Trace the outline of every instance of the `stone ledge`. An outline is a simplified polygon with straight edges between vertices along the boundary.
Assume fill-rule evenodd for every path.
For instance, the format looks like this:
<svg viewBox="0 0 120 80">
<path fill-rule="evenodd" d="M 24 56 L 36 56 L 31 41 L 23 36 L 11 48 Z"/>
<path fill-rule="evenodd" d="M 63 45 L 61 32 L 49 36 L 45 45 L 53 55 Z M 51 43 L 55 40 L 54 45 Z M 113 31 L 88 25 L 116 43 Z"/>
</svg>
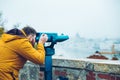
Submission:
<svg viewBox="0 0 120 80">
<path fill-rule="evenodd" d="M 53 61 L 53 66 L 67 67 L 72 68 L 76 68 L 85 69 L 93 71 L 102 72 L 114 74 L 120 74 L 120 61 L 118 60 L 115 61 L 111 60 L 107 60 L 93 59 L 74 59 L 60 58 L 57 57 L 56 59 L 54 56 Z"/>
</svg>

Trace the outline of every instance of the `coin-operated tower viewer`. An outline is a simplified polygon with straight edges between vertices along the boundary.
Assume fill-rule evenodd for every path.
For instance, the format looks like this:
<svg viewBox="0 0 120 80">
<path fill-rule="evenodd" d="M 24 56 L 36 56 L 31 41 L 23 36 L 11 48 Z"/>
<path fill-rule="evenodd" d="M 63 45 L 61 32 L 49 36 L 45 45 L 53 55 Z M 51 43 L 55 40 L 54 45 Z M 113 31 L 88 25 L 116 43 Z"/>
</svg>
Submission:
<svg viewBox="0 0 120 80">
<path fill-rule="evenodd" d="M 56 54 L 55 53 L 54 45 L 58 42 L 62 42 L 70 38 L 66 35 L 62 34 L 63 35 L 59 35 L 56 33 L 44 33 L 48 35 L 48 41 L 47 42 L 51 43 L 48 45 L 44 45 L 46 53 L 45 60 L 45 64 L 40 68 L 42 69 L 39 69 L 44 71 L 44 76 L 45 80 L 52 80 L 52 55 Z M 42 33 L 37 33 L 36 38 L 36 42 L 38 42 L 41 34 L 44 34 Z"/>
</svg>

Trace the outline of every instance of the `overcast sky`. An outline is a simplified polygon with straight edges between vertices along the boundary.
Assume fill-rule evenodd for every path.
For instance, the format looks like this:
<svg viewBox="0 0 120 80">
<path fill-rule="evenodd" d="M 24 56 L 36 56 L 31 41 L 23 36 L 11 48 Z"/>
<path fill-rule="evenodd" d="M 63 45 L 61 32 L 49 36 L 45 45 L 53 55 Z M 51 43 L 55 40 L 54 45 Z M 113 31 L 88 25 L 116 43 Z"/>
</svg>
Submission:
<svg viewBox="0 0 120 80">
<path fill-rule="evenodd" d="M 80 36 L 90 38 L 97 38 L 102 37 L 100 38 L 106 37 L 111 38 L 120 37 L 120 0 L 0 0 L 0 10 L 3 14 L 3 17 L 8 21 L 6 25 L 6 28 L 9 29 L 13 27 L 13 25 L 18 23 L 21 24 L 22 28 L 25 25 L 29 25 L 33 27 L 38 31 L 47 32 L 54 32 L 63 33 L 71 36 L 79 32 Z"/>
</svg>

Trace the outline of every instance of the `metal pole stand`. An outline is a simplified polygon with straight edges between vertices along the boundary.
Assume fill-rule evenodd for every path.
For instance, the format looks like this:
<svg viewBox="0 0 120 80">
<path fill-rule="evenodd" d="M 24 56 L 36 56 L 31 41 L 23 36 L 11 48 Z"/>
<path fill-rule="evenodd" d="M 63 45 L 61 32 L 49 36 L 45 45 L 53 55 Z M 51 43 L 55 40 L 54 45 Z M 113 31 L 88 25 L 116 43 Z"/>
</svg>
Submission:
<svg viewBox="0 0 120 80">
<path fill-rule="evenodd" d="M 45 67 L 44 72 L 44 76 L 45 80 L 52 80 L 52 55 L 56 54 L 55 53 L 55 52 L 54 48 L 45 48 L 46 52 L 45 63 L 44 69 Z"/>
</svg>

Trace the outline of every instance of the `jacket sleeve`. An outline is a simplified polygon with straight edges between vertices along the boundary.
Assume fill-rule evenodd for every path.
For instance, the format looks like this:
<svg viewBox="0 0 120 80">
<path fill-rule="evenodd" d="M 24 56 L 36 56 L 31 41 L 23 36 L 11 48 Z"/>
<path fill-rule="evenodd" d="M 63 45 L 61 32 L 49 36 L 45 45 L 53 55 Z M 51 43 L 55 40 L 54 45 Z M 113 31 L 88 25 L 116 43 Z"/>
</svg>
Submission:
<svg viewBox="0 0 120 80">
<path fill-rule="evenodd" d="M 35 48 L 34 49 L 28 40 L 24 40 L 26 41 L 22 42 L 18 50 L 19 55 L 20 55 L 26 59 L 32 61 L 33 63 L 40 64 L 44 64 L 45 56 L 45 52 L 44 47 L 42 43 L 39 43 L 37 47 L 37 51 Z"/>
</svg>

